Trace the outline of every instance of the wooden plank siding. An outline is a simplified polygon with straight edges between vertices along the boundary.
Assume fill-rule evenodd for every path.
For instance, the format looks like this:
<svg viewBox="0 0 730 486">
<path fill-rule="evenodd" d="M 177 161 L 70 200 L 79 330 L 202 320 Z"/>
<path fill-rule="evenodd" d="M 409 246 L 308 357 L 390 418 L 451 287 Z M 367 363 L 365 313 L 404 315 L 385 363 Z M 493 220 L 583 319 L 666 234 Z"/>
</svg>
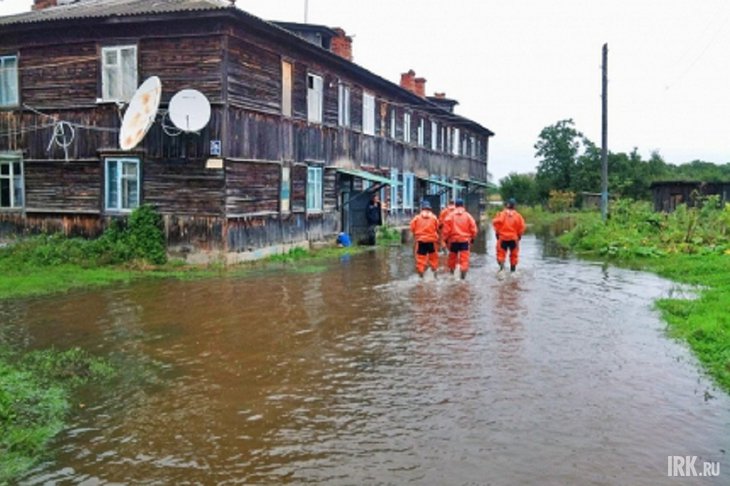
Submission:
<svg viewBox="0 0 730 486">
<path fill-rule="evenodd" d="M 24 162 L 25 211 L 0 211 L 0 234 L 9 229 L 33 231 L 52 228 L 71 234 L 98 234 L 110 216 L 104 209 L 104 158 L 109 157 L 139 157 L 142 202 L 154 205 L 162 214 L 169 246 L 209 250 L 245 251 L 265 246 L 327 237 L 340 230 L 339 178 L 335 167 L 360 168 L 388 176 L 391 168 L 425 177 L 434 174 L 453 178 L 485 180 L 488 139 L 483 137 L 479 153 L 472 157 L 431 150 L 431 119 L 447 127 L 446 113 L 440 118 L 419 108 L 411 95 L 394 86 L 383 91 L 383 83 L 344 68 L 340 59 L 313 50 L 294 37 L 283 42 L 280 30 L 252 29 L 230 12 L 202 17 L 191 11 L 168 16 L 142 16 L 97 24 L 97 20 L 76 21 L 68 28 L 50 26 L 42 30 L 29 27 L 29 35 L 0 34 L 1 52 L 19 53 L 21 107 L 0 111 L 0 152 L 20 151 Z M 138 82 L 152 75 L 160 77 L 163 89 L 159 115 L 142 142 L 128 153 L 118 150 L 118 132 L 124 110 L 111 102 L 97 103 L 101 95 L 101 48 L 116 45 L 137 45 Z M 211 101 L 211 122 L 198 133 L 173 136 L 163 130 L 162 121 L 172 95 L 185 88 L 198 89 Z M 306 213 L 307 165 L 323 166 L 323 211 Z M 323 78 L 323 123 L 307 122 L 307 73 L 315 74 Z M 282 60 L 292 63 L 292 117 L 282 116 Z M 56 120 L 70 121 L 77 128 L 67 152 L 51 142 Z M 350 127 L 338 125 L 338 87 L 341 82 L 350 87 Z M 375 135 L 363 134 L 363 92 L 375 95 Z M 282 167 L 290 168 L 290 211 L 283 213 L 279 210 Z M 212 140 L 223 142 L 223 169 L 207 168 Z M 411 113 L 411 143 L 403 143 L 403 113 Z M 417 146 L 419 119 L 425 119 L 424 146 Z M 396 139 L 390 137 L 390 109 L 396 109 Z M 462 127 L 461 138 L 473 135 Z"/>
</svg>

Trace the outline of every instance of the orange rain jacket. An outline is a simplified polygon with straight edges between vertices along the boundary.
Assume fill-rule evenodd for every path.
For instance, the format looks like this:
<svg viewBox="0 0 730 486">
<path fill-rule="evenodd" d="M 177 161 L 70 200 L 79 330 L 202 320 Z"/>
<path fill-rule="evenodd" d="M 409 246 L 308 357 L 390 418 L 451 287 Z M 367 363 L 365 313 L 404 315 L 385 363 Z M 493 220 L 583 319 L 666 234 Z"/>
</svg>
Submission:
<svg viewBox="0 0 730 486">
<path fill-rule="evenodd" d="M 477 227 L 474 218 L 466 211 L 464 207 L 457 207 L 446 219 L 443 224 L 443 238 L 446 243 L 454 243 L 469 242 L 475 238 L 477 233 Z"/>
<path fill-rule="evenodd" d="M 410 229 L 413 234 L 416 241 L 425 242 L 435 242 L 439 241 L 438 232 L 439 221 L 432 211 L 426 210 L 421 210 L 421 212 L 412 219 L 410 225 Z"/>
<path fill-rule="evenodd" d="M 525 231 L 525 222 L 522 216 L 515 209 L 505 209 L 496 215 L 492 222 L 499 239 L 503 241 L 519 240 Z"/>
</svg>

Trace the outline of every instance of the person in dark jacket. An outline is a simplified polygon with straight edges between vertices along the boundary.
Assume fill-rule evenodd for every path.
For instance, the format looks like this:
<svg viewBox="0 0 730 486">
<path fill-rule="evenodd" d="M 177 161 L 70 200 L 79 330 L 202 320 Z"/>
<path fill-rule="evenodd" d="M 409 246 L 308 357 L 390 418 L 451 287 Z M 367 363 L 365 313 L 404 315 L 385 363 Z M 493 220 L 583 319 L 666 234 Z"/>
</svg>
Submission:
<svg viewBox="0 0 730 486">
<path fill-rule="evenodd" d="M 376 244 L 377 227 L 382 225 L 382 206 L 377 194 L 373 194 L 366 209 L 366 216 L 368 227 L 368 231 L 367 244 L 372 245 Z"/>
</svg>

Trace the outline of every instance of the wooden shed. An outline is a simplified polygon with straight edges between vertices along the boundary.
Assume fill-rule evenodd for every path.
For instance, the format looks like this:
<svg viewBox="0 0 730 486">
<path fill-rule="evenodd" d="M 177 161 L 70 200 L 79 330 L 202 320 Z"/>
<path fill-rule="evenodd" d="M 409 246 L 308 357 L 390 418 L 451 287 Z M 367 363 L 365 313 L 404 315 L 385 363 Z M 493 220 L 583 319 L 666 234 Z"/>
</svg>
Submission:
<svg viewBox="0 0 730 486">
<path fill-rule="evenodd" d="M 730 182 L 711 182 L 689 181 L 658 181 L 652 183 L 650 187 L 652 191 L 654 206 L 654 210 L 659 211 L 670 212 L 675 210 L 678 205 L 685 204 L 689 207 L 693 207 L 699 204 L 703 198 L 712 195 L 719 195 L 722 202 L 730 202 Z"/>
</svg>

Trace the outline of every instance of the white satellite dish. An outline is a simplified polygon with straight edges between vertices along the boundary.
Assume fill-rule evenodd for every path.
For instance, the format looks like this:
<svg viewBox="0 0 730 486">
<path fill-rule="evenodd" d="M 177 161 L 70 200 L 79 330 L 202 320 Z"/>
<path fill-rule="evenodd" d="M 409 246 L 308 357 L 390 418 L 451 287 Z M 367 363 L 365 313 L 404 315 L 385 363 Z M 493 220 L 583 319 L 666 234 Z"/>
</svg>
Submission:
<svg viewBox="0 0 730 486">
<path fill-rule="evenodd" d="M 122 150 L 130 150 L 137 146 L 144 137 L 155 119 L 159 105 L 162 91 L 160 79 L 156 76 L 151 76 L 142 83 L 134 94 L 124 115 L 119 136 L 119 145 Z"/>
<path fill-rule="evenodd" d="M 211 107 L 209 102 L 205 95 L 199 91 L 192 89 L 185 89 L 176 93 L 170 101 L 168 110 L 170 119 L 176 127 L 185 132 L 196 132 L 201 130 L 208 124 L 211 114 Z"/>
</svg>

